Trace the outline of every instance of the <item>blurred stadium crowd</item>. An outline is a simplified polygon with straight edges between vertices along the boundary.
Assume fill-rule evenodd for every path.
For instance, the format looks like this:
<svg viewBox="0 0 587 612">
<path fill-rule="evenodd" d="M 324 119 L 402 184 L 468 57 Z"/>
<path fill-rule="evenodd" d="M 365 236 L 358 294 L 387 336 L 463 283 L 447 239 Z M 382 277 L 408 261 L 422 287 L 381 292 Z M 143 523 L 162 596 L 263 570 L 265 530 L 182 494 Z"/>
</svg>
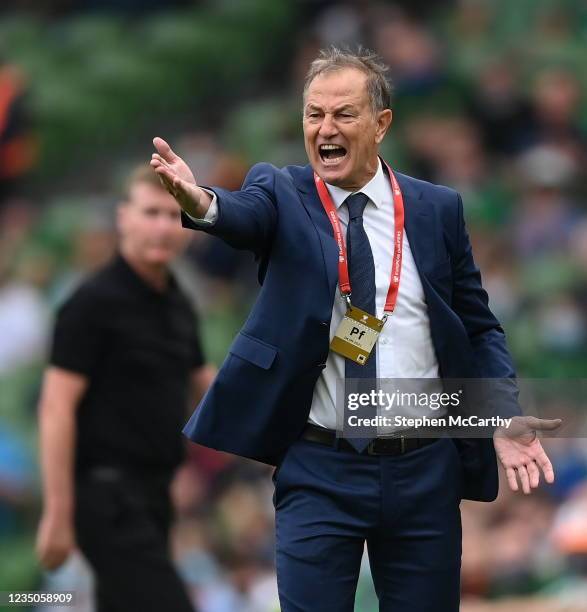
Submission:
<svg viewBox="0 0 587 612">
<path fill-rule="evenodd" d="M 579 0 L 473 0 L 399 3 L 263 0 L 206 2 L 201 1 L 5 1 L 0 20 L 0 542 L 0 590 L 77 587 L 79 609 L 90 609 L 90 578 L 77 558 L 53 576 L 42 576 L 34 558 L 33 543 L 40 502 L 36 442 L 36 404 L 54 309 L 83 277 L 106 261 L 115 249 L 112 215 L 122 177 L 138 161 L 150 159 L 152 135 L 166 136 L 195 171 L 199 182 L 238 189 L 250 164 L 264 159 L 278 165 L 306 163 L 301 130 L 300 93 L 305 69 L 319 48 L 328 45 L 361 43 L 377 50 L 390 66 L 395 91 L 394 124 L 382 151 L 393 167 L 405 173 L 458 189 L 463 198 L 469 230 L 492 308 L 504 326 L 520 377 L 579 379 L 587 372 L 587 76 L 587 5 Z M 463 611 L 545 612 L 587 610 L 587 443 L 583 437 L 547 441 L 558 480 L 528 497 L 503 490 L 495 504 L 463 503 Z M 268 612 L 278 610 L 273 561 L 272 489 L 269 468 L 193 446 L 173 488 L 177 515 L 173 554 L 203 612 Z M 256 292 L 253 260 L 204 235 L 197 235 L 176 271 L 197 305 L 208 360 L 220 363 Z M 367 564 L 357 593 L 357 611 L 377 610 Z"/>
</svg>

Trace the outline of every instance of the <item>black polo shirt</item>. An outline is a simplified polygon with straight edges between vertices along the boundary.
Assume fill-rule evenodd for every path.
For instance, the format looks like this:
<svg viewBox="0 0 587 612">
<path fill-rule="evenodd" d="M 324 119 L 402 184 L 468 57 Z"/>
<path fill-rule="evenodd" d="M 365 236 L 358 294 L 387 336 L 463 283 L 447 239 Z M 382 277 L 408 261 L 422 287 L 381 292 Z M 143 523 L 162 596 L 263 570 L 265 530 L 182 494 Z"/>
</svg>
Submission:
<svg viewBox="0 0 587 612">
<path fill-rule="evenodd" d="M 174 469 L 183 458 L 184 447 L 181 430 L 186 420 L 190 401 L 190 373 L 204 363 L 199 339 L 195 312 L 172 276 L 166 290 L 160 293 L 142 280 L 120 254 L 114 260 L 83 283 L 58 311 L 50 359 L 51 364 L 87 376 L 90 384 L 77 410 L 76 468 L 78 472 L 95 465 L 112 465 L 130 469 L 150 468 L 159 472 Z"/>
</svg>

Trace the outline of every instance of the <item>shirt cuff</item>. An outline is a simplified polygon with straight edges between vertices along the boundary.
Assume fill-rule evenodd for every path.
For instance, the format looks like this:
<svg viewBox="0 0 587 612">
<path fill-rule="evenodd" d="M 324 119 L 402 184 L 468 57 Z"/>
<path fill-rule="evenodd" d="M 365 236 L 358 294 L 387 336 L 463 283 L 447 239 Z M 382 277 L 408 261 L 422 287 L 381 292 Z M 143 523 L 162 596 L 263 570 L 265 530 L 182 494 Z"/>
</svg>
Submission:
<svg viewBox="0 0 587 612">
<path fill-rule="evenodd" d="M 208 189 L 202 188 L 205 191 L 212 196 L 212 200 L 208 209 L 204 217 L 202 218 L 197 218 L 192 216 L 187 213 L 186 214 L 195 224 L 205 226 L 209 225 L 213 225 L 216 221 L 218 217 L 218 211 L 217 196 L 213 191 Z"/>
</svg>

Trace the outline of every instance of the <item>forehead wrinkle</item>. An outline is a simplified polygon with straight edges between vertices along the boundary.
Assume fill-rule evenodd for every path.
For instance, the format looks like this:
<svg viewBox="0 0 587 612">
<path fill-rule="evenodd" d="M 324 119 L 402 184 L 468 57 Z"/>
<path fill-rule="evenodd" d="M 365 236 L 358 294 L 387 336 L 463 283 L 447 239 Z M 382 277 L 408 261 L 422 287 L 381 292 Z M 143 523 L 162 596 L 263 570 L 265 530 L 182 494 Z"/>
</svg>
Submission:
<svg viewBox="0 0 587 612">
<path fill-rule="evenodd" d="M 357 92 L 356 87 L 350 90 L 346 89 L 342 91 L 330 92 L 325 92 L 320 90 L 316 91 L 308 91 L 306 96 L 305 107 L 312 105 L 322 109 L 323 107 L 337 109 L 344 106 L 352 106 L 356 108 L 360 108 L 369 102 L 366 93 L 362 92 Z"/>
<path fill-rule="evenodd" d="M 314 107 L 319 110 L 325 110 L 334 112 L 342 110 L 346 108 L 358 109 L 363 105 L 360 99 L 356 94 L 349 99 L 336 100 L 330 104 L 317 100 L 308 96 L 306 103 L 306 109 Z M 346 94 L 335 96 L 337 98 L 349 98 Z M 325 96 L 318 93 L 318 98 Z"/>
</svg>

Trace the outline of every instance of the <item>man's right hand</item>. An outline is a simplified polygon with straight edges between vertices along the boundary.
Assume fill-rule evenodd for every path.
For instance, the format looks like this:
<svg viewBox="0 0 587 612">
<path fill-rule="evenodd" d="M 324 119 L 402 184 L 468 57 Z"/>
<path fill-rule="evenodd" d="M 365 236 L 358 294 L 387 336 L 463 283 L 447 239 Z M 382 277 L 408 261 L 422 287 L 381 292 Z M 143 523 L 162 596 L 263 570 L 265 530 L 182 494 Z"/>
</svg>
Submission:
<svg viewBox="0 0 587 612">
<path fill-rule="evenodd" d="M 189 167 L 182 158 L 175 154 L 167 142 L 158 136 L 152 140 L 157 152 L 152 155 L 150 165 L 157 173 L 165 189 L 171 194 L 186 213 L 195 218 L 203 218 L 207 212 L 213 197 L 197 185 L 195 178 Z"/>
<path fill-rule="evenodd" d="M 45 569 L 50 570 L 56 569 L 65 562 L 75 547 L 75 539 L 72 521 L 63 516 L 58 515 L 54 513 L 45 512 L 42 517 L 38 529 L 36 543 L 36 548 L 37 556 L 41 564 Z"/>
</svg>

